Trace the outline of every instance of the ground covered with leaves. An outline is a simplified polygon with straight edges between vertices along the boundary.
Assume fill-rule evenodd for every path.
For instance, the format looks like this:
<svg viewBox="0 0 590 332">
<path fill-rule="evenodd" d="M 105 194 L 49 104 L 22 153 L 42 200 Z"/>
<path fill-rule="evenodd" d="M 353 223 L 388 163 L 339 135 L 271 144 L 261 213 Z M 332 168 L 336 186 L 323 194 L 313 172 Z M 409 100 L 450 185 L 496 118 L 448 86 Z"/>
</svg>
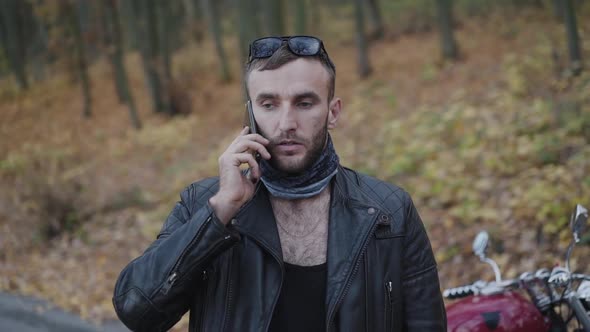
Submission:
<svg viewBox="0 0 590 332">
<path fill-rule="evenodd" d="M 481 229 L 488 229 L 493 239 L 492 257 L 496 259 L 507 277 L 561 262 L 570 236 L 567 229 L 568 215 L 576 203 L 590 206 L 590 69 L 575 77 L 568 72 L 563 27 L 547 14 L 531 11 L 508 19 L 502 16 L 463 22 L 457 32 L 462 58 L 454 63 L 441 61 L 438 56 L 438 36 L 434 31 L 392 36 L 371 45 L 372 77 L 361 81 L 356 76 L 355 47 L 348 36 L 323 37 L 338 69 L 337 93 L 344 101 L 343 119 L 333 134 L 342 164 L 396 183 L 410 192 L 427 227 L 437 258 L 443 288 L 491 277 L 491 272 L 470 253 L 473 236 Z M 244 116 L 240 83 L 222 84 L 211 69 L 217 66 L 212 44 L 188 46 L 174 57 L 174 73 L 192 97 L 193 114 L 169 119 L 150 113 L 138 61 L 134 54 L 127 59 L 132 83 L 144 125 L 141 131 L 132 130 L 125 106 L 118 104 L 106 62 L 92 66 L 94 114 L 88 121 L 81 118 L 82 101 L 78 88 L 58 72 L 51 81 L 37 84 L 27 94 L 12 90 L 9 82 L 2 82 L 0 105 L 0 290 L 42 297 L 85 318 L 98 321 L 115 317 L 111 302 L 113 286 L 121 269 L 152 242 L 182 189 L 193 181 L 216 173 L 217 157 L 238 132 Z M 579 271 L 589 273 L 590 237 L 586 236 L 571 263 Z M 590 22 L 579 22 L 585 59 L 590 59 Z M 236 42 L 228 40 L 228 48 Z"/>
</svg>

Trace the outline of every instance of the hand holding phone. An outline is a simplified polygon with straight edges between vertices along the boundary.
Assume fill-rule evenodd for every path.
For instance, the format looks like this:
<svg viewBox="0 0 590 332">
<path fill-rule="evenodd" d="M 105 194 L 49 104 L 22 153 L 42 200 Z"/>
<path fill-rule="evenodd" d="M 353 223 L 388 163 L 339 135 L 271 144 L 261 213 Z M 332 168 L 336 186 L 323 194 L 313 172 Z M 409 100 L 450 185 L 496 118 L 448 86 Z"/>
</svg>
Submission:
<svg viewBox="0 0 590 332">
<path fill-rule="evenodd" d="M 249 131 L 244 128 L 219 158 L 219 189 L 217 193 L 208 200 L 215 214 L 223 224 L 227 224 L 229 221 L 241 207 L 244 204 L 253 197 L 256 184 L 261 176 L 259 161 L 262 157 L 267 160 L 272 157 L 266 147 L 271 142 L 260 135 L 251 135 L 256 133 L 257 128 L 252 109 L 251 102 L 246 103 L 247 123 Z M 246 164 L 250 167 L 245 173 L 240 166 Z"/>
</svg>

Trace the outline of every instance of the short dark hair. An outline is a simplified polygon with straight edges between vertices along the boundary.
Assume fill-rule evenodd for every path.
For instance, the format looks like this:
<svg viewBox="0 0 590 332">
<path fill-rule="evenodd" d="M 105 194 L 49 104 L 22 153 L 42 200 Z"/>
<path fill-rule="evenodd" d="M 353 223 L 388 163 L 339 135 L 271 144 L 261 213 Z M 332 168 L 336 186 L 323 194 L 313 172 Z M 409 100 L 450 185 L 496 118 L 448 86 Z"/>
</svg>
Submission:
<svg viewBox="0 0 590 332">
<path fill-rule="evenodd" d="M 302 57 L 317 59 L 328 72 L 330 77 L 328 85 L 328 102 L 334 98 L 335 92 L 335 78 L 336 76 L 335 67 L 325 52 L 321 52 L 317 55 L 311 56 L 299 56 L 291 52 L 287 44 L 285 43 L 271 56 L 267 58 L 256 58 L 246 64 L 244 70 L 244 83 L 246 88 L 246 92 L 249 94 L 247 83 L 248 76 L 254 70 L 264 71 L 265 70 L 273 70 Z"/>
</svg>

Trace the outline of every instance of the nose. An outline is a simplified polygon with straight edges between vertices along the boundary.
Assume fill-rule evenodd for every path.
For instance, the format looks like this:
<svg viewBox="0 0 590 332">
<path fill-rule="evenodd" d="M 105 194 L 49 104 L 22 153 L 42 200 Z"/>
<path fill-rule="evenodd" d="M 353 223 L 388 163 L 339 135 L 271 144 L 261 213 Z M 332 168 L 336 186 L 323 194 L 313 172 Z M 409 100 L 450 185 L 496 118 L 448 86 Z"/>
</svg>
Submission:
<svg viewBox="0 0 590 332">
<path fill-rule="evenodd" d="M 297 129 L 297 122 L 295 116 L 295 111 L 290 108 L 291 107 L 286 106 L 285 105 L 281 111 L 281 113 L 279 123 L 279 130 L 282 132 L 291 132 Z"/>
</svg>

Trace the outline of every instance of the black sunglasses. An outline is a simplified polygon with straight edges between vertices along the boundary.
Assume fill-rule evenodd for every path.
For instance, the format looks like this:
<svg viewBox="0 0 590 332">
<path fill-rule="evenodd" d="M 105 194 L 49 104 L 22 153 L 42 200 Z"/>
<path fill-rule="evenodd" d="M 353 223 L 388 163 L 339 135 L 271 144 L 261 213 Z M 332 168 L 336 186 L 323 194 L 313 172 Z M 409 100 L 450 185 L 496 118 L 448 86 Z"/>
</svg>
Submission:
<svg viewBox="0 0 590 332">
<path fill-rule="evenodd" d="M 328 64 L 335 70 L 334 64 L 330 60 L 321 40 L 312 36 L 285 36 L 281 37 L 266 37 L 255 40 L 250 44 L 248 62 L 250 62 L 254 59 L 270 57 L 286 42 L 291 52 L 299 56 L 313 56 L 317 55 L 324 56 Z"/>
</svg>

